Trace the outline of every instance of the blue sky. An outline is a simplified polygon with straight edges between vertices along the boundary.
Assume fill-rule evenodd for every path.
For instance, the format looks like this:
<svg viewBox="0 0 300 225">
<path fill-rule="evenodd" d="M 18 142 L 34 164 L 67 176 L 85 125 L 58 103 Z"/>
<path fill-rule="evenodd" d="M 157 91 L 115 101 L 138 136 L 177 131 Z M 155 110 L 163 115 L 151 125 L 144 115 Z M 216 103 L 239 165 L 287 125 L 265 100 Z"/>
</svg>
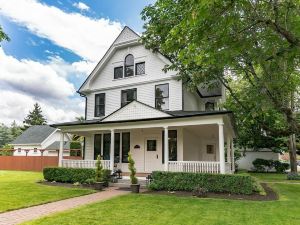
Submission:
<svg viewBox="0 0 300 225">
<path fill-rule="evenodd" d="M 10 124 L 15 119 L 19 124 L 32 107 L 34 102 L 39 102 L 49 123 L 73 120 L 75 116 L 83 115 L 84 103 L 75 92 L 121 30 L 126 25 L 141 34 L 143 30 L 143 22 L 140 17 L 140 13 L 145 6 L 151 4 L 155 0 L 84 0 L 80 1 L 66 0 L 0 0 L 0 25 L 12 40 L 8 42 L 2 42 L 0 49 L 0 98 L 4 100 L 0 102 L 1 111 L 0 116 L 0 123 Z M 14 105 L 10 100 L 14 98 Z"/>
</svg>

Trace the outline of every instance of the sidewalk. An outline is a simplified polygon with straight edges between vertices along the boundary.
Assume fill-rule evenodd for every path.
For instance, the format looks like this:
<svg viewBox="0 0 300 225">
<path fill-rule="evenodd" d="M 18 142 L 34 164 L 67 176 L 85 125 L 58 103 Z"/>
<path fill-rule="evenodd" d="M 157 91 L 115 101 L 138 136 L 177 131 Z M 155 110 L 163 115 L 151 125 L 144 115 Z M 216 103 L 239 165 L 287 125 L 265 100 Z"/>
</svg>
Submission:
<svg viewBox="0 0 300 225">
<path fill-rule="evenodd" d="M 106 189 L 104 191 L 82 196 L 68 199 L 45 204 L 16 210 L 2 213 L 0 213 L 0 225 L 12 225 L 39 218 L 45 216 L 58 212 L 64 211 L 70 209 L 87 204 L 106 200 L 113 197 L 123 195 L 129 193 L 129 191 L 120 190 L 115 187 L 111 187 Z"/>
</svg>

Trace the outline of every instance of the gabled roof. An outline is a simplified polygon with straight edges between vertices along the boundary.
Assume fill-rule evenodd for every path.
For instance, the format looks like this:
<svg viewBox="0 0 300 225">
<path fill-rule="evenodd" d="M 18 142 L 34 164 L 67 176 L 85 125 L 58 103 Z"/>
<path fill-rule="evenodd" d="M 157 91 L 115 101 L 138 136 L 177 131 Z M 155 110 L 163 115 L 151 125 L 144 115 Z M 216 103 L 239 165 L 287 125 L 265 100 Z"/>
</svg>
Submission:
<svg viewBox="0 0 300 225">
<path fill-rule="evenodd" d="M 163 111 L 157 109 L 145 104 L 135 100 L 128 104 L 112 113 L 106 117 L 101 120 L 101 121 L 105 122 L 110 121 L 115 121 L 132 120 L 136 120 L 150 118 L 157 118 L 170 117 L 171 115 Z"/>
<path fill-rule="evenodd" d="M 114 41 L 107 51 L 90 74 L 86 79 L 77 92 L 84 95 L 83 93 L 85 90 L 85 86 L 91 82 L 94 78 L 97 72 L 98 71 L 103 67 L 113 54 L 118 48 L 122 48 L 126 46 L 135 45 L 140 44 L 139 39 L 140 41 L 140 36 L 130 28 L 127 26 L 125 26 L 119 35 Z M 167 58 L 160 53 L 158 53 L 158 57 L 163 61 L 166 63 L 172 63 Z"/>
<path fill-rule="evenodd" d="M 11 143 L 12 144 L 40 144 L 47 138 L 55 131 L 56 131 L 56 128 L 51 127 L 47 125 L 36 125 L 30 127 L 26 130 Z"/>
</svg>

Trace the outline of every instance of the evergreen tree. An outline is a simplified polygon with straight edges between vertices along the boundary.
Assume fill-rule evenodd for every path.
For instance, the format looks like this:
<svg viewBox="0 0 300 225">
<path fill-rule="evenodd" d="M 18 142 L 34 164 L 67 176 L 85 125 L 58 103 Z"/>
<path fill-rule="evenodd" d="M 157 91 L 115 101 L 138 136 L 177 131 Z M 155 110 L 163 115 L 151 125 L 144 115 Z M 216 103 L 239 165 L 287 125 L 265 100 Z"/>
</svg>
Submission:
<svg viewBox="0 0 300 225">
<path fill-rule="evenodd" d="M 21 126 L 17 125 L 16 121 L 14 120 L 11 125 L 10 130 L 10 132 L 12 136 L 14 139 L 19 136 L 22 132 Z"/>
<path fill-rule="evenodd" d="M 9 127 L 8 127 L 5 125 L 1 123 L 0 124 L 0 148 L 1 148 L 5 145 L 9 143 L 14 139 L 11 134 Z"/>
<path fill-rule="evenodd" d="M 42 114 L 42 110 L 39 104 L 37 103 L 34 104 L 34 109 L 31 111 L 29 113 L 26 118 L 25 118 L 23 122 L 24 126 L 25 130 L 26 129 L 31 126 L 36 125 L 46 125 L 47 123 L 46 119 Z"/>
</svg>

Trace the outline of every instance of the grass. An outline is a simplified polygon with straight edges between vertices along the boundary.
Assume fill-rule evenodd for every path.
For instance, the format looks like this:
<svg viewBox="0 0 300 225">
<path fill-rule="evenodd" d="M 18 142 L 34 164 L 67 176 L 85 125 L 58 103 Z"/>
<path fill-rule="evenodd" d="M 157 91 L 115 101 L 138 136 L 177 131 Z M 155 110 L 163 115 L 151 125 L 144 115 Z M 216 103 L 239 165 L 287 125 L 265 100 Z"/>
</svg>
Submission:
<svg viewBox="0 0 300 225">
<path fill-rule="evenodd" d="M 94 192 L 91 190 L 82 189 L 48 186 L 36 183 L 36 181 L 43 179 L 42 173 L 35 172 L 5 171 L 0 171 L 0 212 L 26 207 L 59 200 L 86 194 Z"/>
<path fill-rule="evenodd" d="M 268 173 L 258 173 L 252 172 L 250 173 L 242 172 L 239 174 L 248 174 L 257 178 L 259 181 L 263 182 L 276 182 L 293 183 L 300 183 L 300 181 L 298 180 L 287 180 L 287 174 Z"/>
<path fill-rule="evenodd" d="M 166 196 L 146 194 L 132 194 L 111 199 L 106 201 L 85 206 L 72 210 L 67 211 L 26 223 L 28 225 L 48 225 L 52 224 L 69 225 L 79 224 L 84 225 L 86 224 L 91 225 L 101 224 L 106 225 L 126 225 L 137 224 L 142 225 L 146 224 L 165 225 L 177 225 L 182 224 L 186 225 L 207 224 L 223 225 L 230 224 L 263 224 L 282 225 L 287 224 L 291 225 L 295 224 L 299 224 L 300 218 L 299 210 L 300 208 L 300 185 L 284 183 L 280 184 L 279 183 L 270 184 L 279 194 L 281 198 L 277 201 L 249 201 L 231 200 L 209 199 L 202 199 L 187 197 Z M 265 177 L 260 179 L 269 179 Z"/>
</svg>

